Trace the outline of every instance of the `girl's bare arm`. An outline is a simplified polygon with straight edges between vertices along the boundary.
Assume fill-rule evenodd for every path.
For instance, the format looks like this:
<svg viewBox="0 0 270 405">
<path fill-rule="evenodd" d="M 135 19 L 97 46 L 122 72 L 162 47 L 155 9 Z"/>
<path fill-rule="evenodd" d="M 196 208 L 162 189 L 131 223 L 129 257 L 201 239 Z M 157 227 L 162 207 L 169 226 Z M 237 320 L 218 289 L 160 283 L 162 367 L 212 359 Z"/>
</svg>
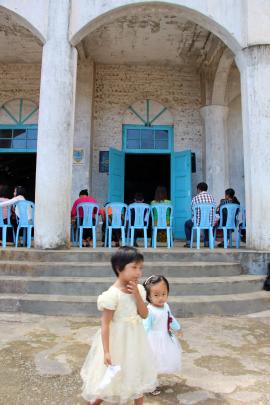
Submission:
<svg viewBox="0 0 270 405">
<path fill-rule="evenodd" d="M 104 355 L 104 364 L 107 366 L 112 364 L 112 362 L 110 354 L 109 335 L 110 329 L 110 323 L 113 317 L 114 311 L 108 309 L 104 309 L 102 314 L 101 323 L 101 334 L 103 347 Z"/>
<path fill-rule="evenodd" d="M 148 314 L 148 310 L 147 307 L 144 302 L 139 291 L 137 283 L 136 283 L 132 281 L 127 285 L 127 289 L 129 293 L 133 294 L 134 297 L 136 301 L 137 309 L 138 313 L 143 319 L 147 318 Z"/>
</svg>

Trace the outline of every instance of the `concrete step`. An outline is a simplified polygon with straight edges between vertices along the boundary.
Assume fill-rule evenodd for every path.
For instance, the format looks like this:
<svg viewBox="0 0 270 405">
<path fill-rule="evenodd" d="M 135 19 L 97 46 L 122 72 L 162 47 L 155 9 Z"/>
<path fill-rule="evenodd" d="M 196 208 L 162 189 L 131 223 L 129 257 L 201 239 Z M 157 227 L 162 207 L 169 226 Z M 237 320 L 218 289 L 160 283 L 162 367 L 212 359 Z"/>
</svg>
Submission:
<svg viewBox="0 0 270 405">
<path fill-rule="evenodd" d="M 203 248 L 199 250 L 195 249 L 186 249 L 182 247 L 178 247 L 171 249 L 163 248 L 154 249 L 150 248 L 141 250 L 145 258 L 145 263 L 150 262 L 164 262 L 168 263 L 173 262 L 231 262 L 241 263 L 241 266 L 245 273 L 254 274 L 267 274 L 267 263 L 270 262 L 270 252 L 263 252 L 251 250 L 245 248 L 237 249 L 212 249 Z M 6 249 L 0 249 L 0 262 L 5 261 L 35 262 L 39 263 L 46 262 L 84 263 L 109 263 L 112 253 L 117 249 L 96 248 L 98 249 L 89 248 L 81 249 L 77 248 L 73 248 L 69 250 L 46 250 L 19 248 L 13 248 L 9 247 Z"/>
<path fill-rule="evenodd" d="M 89 263 L 85 262 L 38 262 L 32 261 L 28 262 L 14 261 L 9 261 L 0 261 L 0 275 L 37 276 L 58 276 L 71 277 L 75 276 L 80 277 L 96 277 L 100 276 L 105 277 L 111 276 L 113 272 L 109 263 L 103 262 L 93 262 Z M 144 263 L 143 275 L 147 277 L 154 273 L 170 277 L 207 277 L 228 276 L 241 275 L 242 271 L 240 263 L 234 262 L 206 262 L 202 261 L 184 262 L 165 262 L 161 261 L 157 262 L 152 262 L 148 261 Z"/>
<path fill-rule="evenodd" d="M 99 295 L 115 282 L 115 277 L 55 277 L 4 276 L 0 276 L 0 293 L 35 294 L 68 295 L 73 296 Z M 259 291 L 263 287 L 264 276 L 244 275 L 239 276 L 217 277 L 186 277 L 168 278 L 170 285 L 170 295 L 175 296 L 206 295 L 235 294 Z"/>
<path fill-rule="evenodd" d="M 171 296 L 169 301 L 175 317 L 185 317 L 203 315 L 232 315 L 253 313 L 268 309 L 270 308 L 270 294 L 264 291 L 248 293 L 221 295 L 175 297 Z M 25 295 L 17 294 L 0 294 L 0 311 L 5 312 L 23 312 L 47 315 L 84 315 L 99 316 L 100 314 L 97 309 L 95 296 L 40 295 L 36 294 L 29 294 Z"/>
<path fill-rule="evenodd" d="M 74 248 L 70 250 L 44 250 L 20 248 L 9 248 L 0 250 L 0 261 L 12 260 L 19 261 L 54 262 L 74 262 L 78 263 L 85 262 L 89 263 L 94 262 L 104 262 L 109 263 L 112 253 L 116 251 L 116 249 L 98 248 L 97 249 L 89 248 L 82 249 Z M 246 249 L 219 249 L 217 248 L 213 250 L 207 248 L 203 248 L 199 250 L 195 249 L 173 248 L 175 249 L 159 248 L 155 249 L 149 248 L 147 249 L 140 249 L 144 255 L 145 261 L 156 261 L 168 262 L 175 261 L 179 262 L 196 261 L 235 262 L 241 262 L 236 258 L 248 257 L 253 257 L 260 253 L 260 257 L 263 253 L 253 251 L 249 251 Z"/>
</svg>

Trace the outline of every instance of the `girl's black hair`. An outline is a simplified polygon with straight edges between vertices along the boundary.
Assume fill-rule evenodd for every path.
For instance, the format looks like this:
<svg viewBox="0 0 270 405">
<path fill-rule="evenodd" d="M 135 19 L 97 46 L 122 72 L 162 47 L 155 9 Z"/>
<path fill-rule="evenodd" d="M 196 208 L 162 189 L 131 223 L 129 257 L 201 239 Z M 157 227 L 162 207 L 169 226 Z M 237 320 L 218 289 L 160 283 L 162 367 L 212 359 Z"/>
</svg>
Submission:
<svg viewBox="0 0 270 405">
<path fill-rule="evenodd" d="M 168 198 L 167 195 L 167 190 L 165 186 L 158 186 L 155 191 L 155 195 L 154 199 L 159 202 L 167 199 Z"/>
<path fill-rule="evenodd" d="M 146 291 L 146 298 L 148 302 L 152 302 L 150 300 L 150 295 L 151 287 L 156 284 L 163 281 L 166 285 L 168 293 L 169 295 L 169 283 L 165 276 L 159 275 L 153 275 L 149 277 L 144 281 L 143 285 Z"/>
<path fill-rule="evenodd" d="M 142 254 L 136 248 L 132 247 L 124 246 L 125 247 L 121 247 L 112 255 L 111 259 L 111 263 L 113 270 L 115 273 L 118 278 L 118 276 L 119 272 L 123 271 L 126 265 L 133 262 L 137 263 L 145 261 L 144 260 L 144 258 Z"/>
<path fill-rule="evenodd" d="M 16 195 L 18 196 L 20 195 L 26 198 L 27 194 L 26 189 L 22 186 L 15 186 L 16 191 Z"/>
</svg>

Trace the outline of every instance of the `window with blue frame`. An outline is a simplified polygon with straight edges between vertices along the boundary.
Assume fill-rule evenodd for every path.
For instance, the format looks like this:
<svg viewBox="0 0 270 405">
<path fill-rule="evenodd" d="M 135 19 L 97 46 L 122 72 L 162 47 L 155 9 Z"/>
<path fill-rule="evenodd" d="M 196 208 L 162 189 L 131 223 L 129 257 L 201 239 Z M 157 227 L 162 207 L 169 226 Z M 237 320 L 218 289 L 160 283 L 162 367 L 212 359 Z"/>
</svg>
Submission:
<svg viewBox="0 0 270 405">
<path fill-rule="evenodd" d="M 141 127 L 135 128 L 136 127 L 129 128 L 125 125 L 124 139 L 125 149 L 128 153 L 128 151 L 151 151 L 157 153 L 160 151 L 166 151 L 170 152 L 171 146 L 171 132 L 169 128 L 157 128 L 151 127 L 147 128 L 145 127 Z"/>
<path fill-rule="evenodd" d="M 20 149 L 21 150 L 36 150 L 37 146 L 37 128 L 32 127 L 30 128 L 22 128 L 18 129 L 18 128 L 14 129 L 10 128 L 6 129 L 0 129 L 0 149 L 11 149 L 15 152 Z"/>
<path fill-rule="evenodd" d="M 5 153 L 24 152 L 36 152 L 37 148 L 37 130 L 38 106 L 33 101 L 20 98 L 11 100 L 2 105 L 0 109 L 0 151 Z"/>
</svg>

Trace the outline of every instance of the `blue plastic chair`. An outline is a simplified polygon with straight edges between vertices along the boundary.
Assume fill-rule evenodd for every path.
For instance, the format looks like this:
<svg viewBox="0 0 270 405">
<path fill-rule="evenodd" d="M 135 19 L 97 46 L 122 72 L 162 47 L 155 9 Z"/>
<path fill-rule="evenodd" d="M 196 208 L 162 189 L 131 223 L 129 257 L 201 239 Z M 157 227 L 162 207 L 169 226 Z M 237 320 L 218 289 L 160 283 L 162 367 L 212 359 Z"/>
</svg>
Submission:
<svg viewBox="0 0 270 405">
<path fill-rule="evenodd" d="M 35 205 L 33 202 L 26 200 L 17 201 L 14 205 L 16 216 L 18 226 L 17 228 L 15 242 L 15 246 L 18 247 L 18 242 L 20 229 L 23 229 L 23 246 L 25 246 L 26 240 L 27 238 L 27 248 L 31 248 L 31 243 L 32 231 L 34 228 L 34 217 Z"/>
<path fill-rule="evenodd" d="M 246 210 L 243 206 L 241 212 L 242 225 L 241 223 L 241 229 L 245 229 L 246 231 Z"/>
<path fill-rule="evenodd" d="M 76 242 L 79 243 L 79 247 L 82 248 L 83 232 L 84 229 L 91 229 L 92 231 L 93 244 L 93 248 L 96 248 L 96 230 L 98 223 L 98 219 L 99 207 L 96 203 L 84 202 L 86 203 L 81 203 L 77 205 L 76 210 L 77 225 L 76 230 Z M 81 209 L 83 212 L 83 217 L 79 216 Z"/>
<path fill-rule="evenodd" d="M 170 204 L 166 204 L 160 203 L 162 204 L 155 204 L 151 205 L 152 228 L 152 247 L 156 249 L 157 241 L 157 236 L 158 230 L 166 230 L 167 238 L 167 247 L 169 248 L 173 247 L 172 222 L 173 224 L 173 206 Z"/>
<path fill-rule="evenodd" d="M 193 225 L 191 233 L 190 249 L 193 245 L 193 241 L 194 231 L 196 231 L 196 248 L 200 250 L 200 236 L 201 230 L 208 230 L 209 234 L 209 246 L 212 250 L 214 247 L 214 240 L 213 229 L 215 218 L 216 207 L 215 204 L 208 204 L 205 203 L 201 204 L 194 205 L 193 210 Z M 197 210 L 200 210 L 199 222 L 197 216 Z"/>
<path fill-rule="evenodd" d="M 147 230 L 149 225 L 150 207 L 148 204 L 142 203 L 133 203 L 128 206 L 128 238 L 131 246 L 134 246 L 134 234 L 135 230 L 143 230 L 144 238 L 144 246 L 146 249 L 148 245 L 147 234 Z"/>
<path fill-rule="evenodd" d="M 4 223 L 3 214 L 2 208 L 0 208 L 0 227 L 2 230 L 2 248 L 6 248 L 7 230 L 8 228 L 12 228 L 13 242 L 13 244 L 15 240 L 15 236 L 13 227 L 10 222 L 10 211 L 11 207 L 10 206 L 5 208 L 7 208 L 7 223 Z"/>
<path fill-rule="evenodd" d="M 71 234 L 71 241 L 73 246 L 74 246 L 78 243 L 77 242 L 75 239 L 75 228 L 74 230 L 75 224 L 71 222 L 71 230 L 70 228 Z"/>
<path fill-rule="evenodd" d="M 105 246 L 111 248 L 112 240 L 112 229 L 121 229 L 121 234 L 122 246 L 125 246 L 126 242 L 125 237 L 125 232 L 127 220 L 127 210 L 128 206 L 123 203 L 116 202 L 114 203 L 110 203 L 105 206 L 106 221 L 105 238 Z M 111 215 L 109 212 L 110 209 Z"/>
<path fill-rule="evenodd" d="M 241 205 L 237 204 L 228 203 L 228 204 L 221 205 L 220 210 L 220 220 L 219 225 L 216 229 L 221 229 L 223 232 L 223 236 L 224 248 L 226 249 L 228 245 L 227 241 L 229 237 L 229 245 L 231 249 L 232 247 L 232 231 L 235 234 L 236 248 L 239 248 L 240 244 L 240 238 L 238 226 L 239 224 L 239 219 L 238 219 L 240 211 L 240 206 Z M 226 221 L 224 224 L 224 211 L 226 211 Z"/>
</svg>

